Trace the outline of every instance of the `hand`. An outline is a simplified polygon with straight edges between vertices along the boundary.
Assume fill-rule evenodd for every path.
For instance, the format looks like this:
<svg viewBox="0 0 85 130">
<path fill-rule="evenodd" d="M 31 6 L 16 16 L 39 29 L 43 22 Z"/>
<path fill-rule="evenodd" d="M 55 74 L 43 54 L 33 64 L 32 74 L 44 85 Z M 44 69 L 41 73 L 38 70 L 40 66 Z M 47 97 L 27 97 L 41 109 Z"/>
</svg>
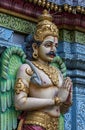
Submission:
<svg viewBox="0 0 85 130">
<path fill-rule="evenodd" d="M 70 78 L 68 76 L 64 81 L 64 83 L 62 87 L 63 88 L 60 88 L 58 93 L 58 97 L 61 98 L 61 101 L 64 102 L 66 101 L 70 93 L 72 94 L 72 82 Z"/>
</svg>

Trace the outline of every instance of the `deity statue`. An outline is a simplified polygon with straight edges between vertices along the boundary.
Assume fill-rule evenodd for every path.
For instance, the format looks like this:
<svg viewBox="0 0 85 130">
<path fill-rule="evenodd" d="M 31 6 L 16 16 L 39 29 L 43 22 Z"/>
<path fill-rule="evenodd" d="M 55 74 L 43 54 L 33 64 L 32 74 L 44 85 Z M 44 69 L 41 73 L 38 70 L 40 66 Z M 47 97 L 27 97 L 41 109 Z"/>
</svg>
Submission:
<svg viewBox="0 0 85 130">
<path fill-rule="evenodd" d="M 56 25 L 52 22 L 52 16 L 45 10 L 44 10 L 42 15 L 39 17 L 38 22 L 35 33 L 33 36 L 28 36 L 28 45 L 26 46 L 28 59 L 27 63 L 21 65 L 19 69 L 17 74 L 17 78 L 15 86 L 15 107 L 17 110 L 21 110 L 25 112 L 24 117 L 20 122 L 18 128 L 18 130 L 58 130 L 58 122 L 60 114 L 61 113 L 65 113 L 66 111 L 65 109 L 69 108 L 72 102 L 72 82 L 70 78 L 68 77 L 64 78 L 60 70 L 51 65 L 50 64 L 56 55 L 58 44 L 58 29 Z"/>
<path fill-rule="evenodd" d="M 65 73 L 63 73 L 65 69 L 66 68 L 61 68 L 64 66 L 63 62 L 59 58 L 59 56 L 57 56 L 58 38 L 58 29 L 56 25 L 52 22 L 52 17 L 47 10 L 44 10 L 41 16 L 39 17 L 37 26 L 34 35 L 29 35 L 26 40 L 27 44 L 26 43 L 25 54 L 24 52 L 21 48 L 15 47 L 10 47 L 5 50 L 2 55 L 0 61 L 1 65 L 0 70 L 0 124 L 0 129 L 3 130 L 15 130 L 17 127 L 17 130 L 60 130 L 59 127 L 59 120 L 62 114 L 66 113 L 69 107 L 71 106 L 72 102 L 72 82 L 70 78 L 69 77 L 65 77 Z M 57 60 L 56 64 L 54 67 L 54 62 Z M 19 120 L 17 120 L 18 118 L 19 116 Z"/>
</svg>

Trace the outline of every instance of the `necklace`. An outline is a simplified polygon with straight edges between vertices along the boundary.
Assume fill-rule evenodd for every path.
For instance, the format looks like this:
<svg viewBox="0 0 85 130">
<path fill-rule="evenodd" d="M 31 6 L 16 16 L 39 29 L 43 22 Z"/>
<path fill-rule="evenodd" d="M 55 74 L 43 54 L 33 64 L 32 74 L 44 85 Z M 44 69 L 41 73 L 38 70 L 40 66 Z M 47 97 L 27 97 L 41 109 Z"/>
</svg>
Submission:
<svg viewBox="0 0 85 130">
<path fill-rule="evenodd" d="M 58 86 L 59 81 L 58 77 L 59 71 L 53 66 L 49 65 L 45 64 L 47 65 L 41 63 L 37 61 L 33 61 L 32 63 L 38 68 L 43 71 L 46 73 L 44 74 L 47 74 L 50 79 L 55 86 Z"/>
</svg>

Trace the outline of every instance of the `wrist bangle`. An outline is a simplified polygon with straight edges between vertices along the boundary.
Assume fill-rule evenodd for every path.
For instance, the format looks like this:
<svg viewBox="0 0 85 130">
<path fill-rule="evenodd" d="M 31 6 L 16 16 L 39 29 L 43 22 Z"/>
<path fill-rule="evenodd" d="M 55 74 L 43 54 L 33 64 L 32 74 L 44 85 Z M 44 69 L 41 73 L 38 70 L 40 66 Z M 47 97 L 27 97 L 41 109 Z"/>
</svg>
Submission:
<svg viewBox="0 0 85 130">
<path fill-rule="evenodd" d="M 54 100 L 55 105 L 60 106 L 62 105 L 61 99 L 59 97 L 55 97 Z"/>
</svg>

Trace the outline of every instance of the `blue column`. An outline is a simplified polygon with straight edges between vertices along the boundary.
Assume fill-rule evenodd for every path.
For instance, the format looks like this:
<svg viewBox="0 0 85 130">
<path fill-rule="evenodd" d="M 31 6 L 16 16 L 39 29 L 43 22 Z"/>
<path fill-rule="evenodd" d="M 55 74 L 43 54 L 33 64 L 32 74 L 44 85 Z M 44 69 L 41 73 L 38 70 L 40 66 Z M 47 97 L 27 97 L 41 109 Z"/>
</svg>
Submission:
<svg viewBox="0 0 85 130">
<path fill-rule="evenodd" d="M 70 76 L 73 82 L 73 104 L 71 108 L 69 110 L 67 114 L 65 114 L 65 130 L 85 130 L 85 45 L 77 43 L 60 42 L 59 45 L 58 52 L 59 54 L 63 59 L 64 60 L 67 67 L 67 75 Z"/>
</svg>

